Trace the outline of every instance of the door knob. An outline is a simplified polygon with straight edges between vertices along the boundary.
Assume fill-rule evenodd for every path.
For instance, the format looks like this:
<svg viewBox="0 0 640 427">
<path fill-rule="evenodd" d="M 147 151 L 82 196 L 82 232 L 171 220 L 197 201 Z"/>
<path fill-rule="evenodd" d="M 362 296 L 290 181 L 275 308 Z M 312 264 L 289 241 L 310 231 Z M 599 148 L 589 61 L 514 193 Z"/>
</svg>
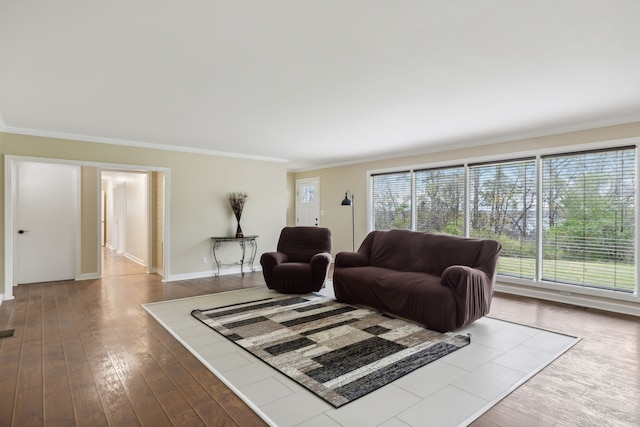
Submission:
<svg viewBox="0 0 640 427">
<path fill-rule="evenodd" d="M 29 230 L 25 230 L 21 229 L 17 232 L 20 234 L 23 234 L 27 232 L 29 232 Z"/>
</svg>

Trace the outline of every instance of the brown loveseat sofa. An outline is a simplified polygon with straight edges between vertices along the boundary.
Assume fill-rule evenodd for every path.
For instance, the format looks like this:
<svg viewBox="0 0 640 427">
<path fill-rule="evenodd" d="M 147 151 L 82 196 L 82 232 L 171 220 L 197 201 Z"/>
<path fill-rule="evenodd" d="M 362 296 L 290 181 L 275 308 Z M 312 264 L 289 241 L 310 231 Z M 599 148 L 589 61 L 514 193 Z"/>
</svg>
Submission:
<svg viewBox="0 0 640 427">
<path fill-rule="evenodd" d="M 447 235 L 424 233 L 405 230 L 373 231 L 364 240 L 357 253 L 341 252 L 336 255 L 333 281 L 337 301 L 368 306 L 418 322 L 433 330 L 442 332 L 455 330 L 487 314 L 489 310 L 494 290 L 496 266 L 501 246 L 498 241 L 470 239 Z"/>
</svg>

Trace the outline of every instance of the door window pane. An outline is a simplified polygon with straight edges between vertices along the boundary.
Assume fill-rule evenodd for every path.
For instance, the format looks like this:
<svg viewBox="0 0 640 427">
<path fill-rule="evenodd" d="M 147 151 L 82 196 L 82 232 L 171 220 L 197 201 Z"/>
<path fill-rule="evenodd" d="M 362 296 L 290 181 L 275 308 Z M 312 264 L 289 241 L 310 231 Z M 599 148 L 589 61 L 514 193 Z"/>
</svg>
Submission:
<svg viewBox="0 0 640 427">
<path fill-rule="evenodd" d="M 304 203 L 314 203 L 315 201 L 315 185 L 304 185 L 301 189 L 301 202 Z"/>
</svg>

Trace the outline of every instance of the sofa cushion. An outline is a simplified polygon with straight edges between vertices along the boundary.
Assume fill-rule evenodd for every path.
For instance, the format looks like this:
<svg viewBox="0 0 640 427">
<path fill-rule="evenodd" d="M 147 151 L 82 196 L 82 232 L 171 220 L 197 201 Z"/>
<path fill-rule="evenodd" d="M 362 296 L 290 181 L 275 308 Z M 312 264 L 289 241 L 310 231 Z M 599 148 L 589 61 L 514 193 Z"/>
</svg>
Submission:
<svg viewBox="0 0 640 427">
<path fill-rule="evenodd" d="M 456 323 L 456 302 L 449 288 L 442 285 L 440 277 L 426 273 L 416 272 L 401 272 L 389 269 L 369 266 L 365 267 L 341 268 L 334 276 L 334 288 L 337 299 L 343 302 L 366 305 L 398 316 L 413 320 L 435 330 L 452 330 Z"/>
<path fill-rule="evenodd" d="M 388 231 L 375 231 L 371 233 L 371 240 L 368 248 L 370 265 L 400 271 L 422 272 L 440 276 L 445 269 L 453 265 L 463 265 L 475 267 L 482 249 L 483 240 L 469 239 L 454 236 L 414 232 L 407 230 L 390 230 Z"/>
</svg>

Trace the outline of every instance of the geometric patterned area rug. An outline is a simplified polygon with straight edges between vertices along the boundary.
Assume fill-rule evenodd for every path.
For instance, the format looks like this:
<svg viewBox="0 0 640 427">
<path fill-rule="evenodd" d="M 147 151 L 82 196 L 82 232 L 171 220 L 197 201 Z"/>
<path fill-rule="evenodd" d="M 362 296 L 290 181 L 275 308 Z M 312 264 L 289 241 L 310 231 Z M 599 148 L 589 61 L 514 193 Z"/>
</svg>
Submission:
<svg viewBox="0 0 640 427">
<path fill-rule="evenodd" d="M 471 337 L 452 333 L 440 333 L 426 329 L 418 325 L 373 310 L 340 303 L 320 295 L 310 294 L 301 296 L 282 296 L 209 309 L 197 309 L 192 311 L 192 316 L 276 369 L 337 408 L 359 398 L 413 371 L 469 344 Z"/>
</svg>

